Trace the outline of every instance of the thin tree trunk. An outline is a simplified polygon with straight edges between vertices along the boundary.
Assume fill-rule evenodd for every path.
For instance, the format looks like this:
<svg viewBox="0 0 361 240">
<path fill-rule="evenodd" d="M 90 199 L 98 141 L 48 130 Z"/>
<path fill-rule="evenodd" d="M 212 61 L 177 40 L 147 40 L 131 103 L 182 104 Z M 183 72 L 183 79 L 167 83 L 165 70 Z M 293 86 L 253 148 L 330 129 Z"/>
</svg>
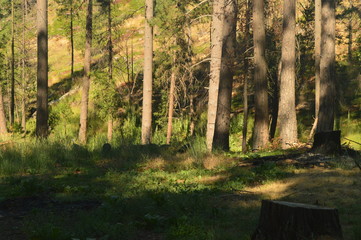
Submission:
<svg viewBox="0 0 361 240">
<path fill-rule="evenodd" d="M 207 122 L 206 143 L 208 151 L 213 151 L 213 144 L 215 132 L 215 128 L 217 116 L 218 100 L 219 89 L 221 73 L 222 62 L 223 34 L 224 10 L 225 4 L 225 0 L 215 0 L 213 4 L 212 29 L 211 27 L 211 52 L 210 75 L 209 93 L 208 110 Z"/>
<path fill-rule="evenodd" d="M 245 51 L 243 55 L 244 67 L 243 72 L 244 70 L 244 78 L 243 95 L 243 99 L 244 111 L 243 120 L 242 139 L 242 152 L 245 153 L 248 151 L 247 144 L 248 121 L 248 82 L 249 66 L 248 55 L 247 53 L 249 48 L 250 34 L 250 21 L 251 1 L 247 0 L 247 3 L 245 17 L 245 38 L 244 42 L 245 46 Z"/>
<path fill-rule="evenodd" d="M 279 88 L 281 79 L 282 63 L 283 62 L 279 61 L 277 74 L 277 78 L 274 80 L 273 91 L 272 110 L 272 120 L 270 126 L 270 139 L 274 139 L 276 132 L 277 124 L 278 120 L 279 102 Z"/>
<path fill-rule="evenodd" d="M 335 78 L 334 66 L 335 62 L 335 0 L 322 0 L 322 24 L 321 47 L 320 74 L 320 101 L 319 118 L 316 130 L 316 132 L 332 131 L 334 127 L 335 101 L 336 103 Z"/>
<path fill-rule="evenodd" d="M 215 127 L 214 142 L 213 144 L 215 148 L 221 149 L 227 151 L 229 150 L 229 136 L 231 112 L 231 108 L 232 90 L 234 70 L 235 56 L 236 31 L 237 9 L 237 0 L 226 0 L 224 11 L 224 17 L 223 30 L 222 37 L 223 35 L 222 58 L 222 63 L 220 77 L 216 123 Z"/>
<path fill-rule="evenodd" d="M 6 119 L 4 105 L 3 96 L 2 87 L 0 87 L 0 134 L 2 134 L 3 135 L 8 133 L 6 125 Z"/>
<path fill-rule="evenodd" d="M 111 84 L 113 80 L 113 52 L 112 33 L 112 18 L 111 14 L 112 10 L 112 4 L 111 0 L 109 0 L 108 7 L 108 69 L 108 79 L 110 87 L 113 84 Z M 112 109 L 109 109 L 110 113 L 108 114 L 110 115 L 108 119 L 108 131 L 107 135 L 108 139 L 108 143 L 112 141 L 113 131 L 113 121 L 112 112 L 111 114 Z"/>
<path fill-rule="evenodd" d="M 74 13 L 73 4 L 73 0 L 71 0 L 70 3 L 70 34 L 71 52 L 71 81 L 75 80 L 74 79 L 74 36 L 73 21 Z"/>
<path fill-rule="evenodd" d="M 151 144 L 152 122 L 152 99 L 153 65 L 153 27 L 151 26 L 151 22 L 153 18 L 154 12 L 153 8 L 154 0 L 146 0 L 146 18 L 145 25 L 144 58 L 144 70 L 143 93 L 143 99 L 142 122 L 142 144 Z"/>
<path fill-rule="evenodd" d="M 26 27 L 27 5 L 27 0 L 24 0 L 23 3 L 23 24 L 22 45 L 23 51 L 22 64 L 22 92 L 21 111 L 21 126 L 24 133 L 26 132 L 26 85 L 26 71 L 25 67 L 26 55 L 25 44 L 26 46 L 25 37 Z"/>
<path fill-rule="evenodd" d="M 352 17 L 350 17 L 348 25 L 348 41 L 349 39 L 348 44 L 348 59 L 349 63 L 351 63 L 353 59 L 352 49 L 353 41 L 353 34 L 352 32 L 353 30 Z"/>
<path fill-rule="evenodd" d="M 108 118 L 108 124 L 107 133 L 107 137 L 109 144 L 112 140 L 113 134 L 113 119 L 110 115 Z"/>
<path fill-rule="evenodd" d="M 255 97 L 255 121 L 253 135 L 253 149 L 259 150 L 265 148 L 269 142 L 269 124 L 268 101 L 268 94 L 267 71 L 267 67 L 265 57 L 265 45 L 266 37 L 265 30 L 264 7 L 264 0 L 255 0 L 253 4 L 253 17 L 254 51 L 254 75 Z"/>
<path fill-rule="evenodd" d="M 318 116 L 320 104 L 320 70 L 321 48 L 321 0 L 315 0 L 315 118 L 313 126 L 310 132 L 309 138 L 310 140 L 313 136 L 315 132 L 318 120 Z"/>
<path fill-rule="evenodd" d="M 281 58 L 282 64 L 280 88 L 280 97 L 278 121 L 280 132 L 281 147 L 285 149 L 293 146 L 293 144 L 297 143 L 297 123 L 295 105 L 295 59 L 296 61 L 295 51 L 295 0 L 284 0 L 283 32 L 282 41 L 282 54 Z"/>
<path fill-rule="evenodd" d="M 37 13 L 38 43 L 38 48 L 37 87 L 37 102 L 36 125 L 36 135 L 41 138 L 47 137 L 48 133 L 48 14 L 47 10 L 48 6 L 48 0 L 37 0 Z"/>
<path fill-rule="evenodd" d="M 171 140 L 172 132 L 172 124 L 174 108 L 174 102 L 175 86 L 176 82 L 175 69 L 175 64 L 174 65 L 172 71 L 170 84 L 169 99 L 168 117 L 167 136 L 166 140 L 166 144 L 170 144 Z M 175 60 L 174 62 L 175 63 Z"/>
<path fill-rule="evenodd" d="M 11 1 L 11 7 L 12 21 L 11 40 L 11 78 L 10 107 L 10 124 L 12 128 L 14 126 L 15 116 L 14 117 L 15 109 L 15 29 L 14 6 L 14 1 Z"/>
<path fill-rule="evenodd" d="M 79 141 L 85 145 L 87 138 L 87 126 L 88 112 L 89 94 L 90 84 L 91 62 L 91 58 L 92 36 L 92 0 L 88 0 L 88 4 L 86 20 L 86 38 L 84 64 L 84 74 L 82 90 L 81 109 L 80 116 L 80 120 Z"/>
</svg>

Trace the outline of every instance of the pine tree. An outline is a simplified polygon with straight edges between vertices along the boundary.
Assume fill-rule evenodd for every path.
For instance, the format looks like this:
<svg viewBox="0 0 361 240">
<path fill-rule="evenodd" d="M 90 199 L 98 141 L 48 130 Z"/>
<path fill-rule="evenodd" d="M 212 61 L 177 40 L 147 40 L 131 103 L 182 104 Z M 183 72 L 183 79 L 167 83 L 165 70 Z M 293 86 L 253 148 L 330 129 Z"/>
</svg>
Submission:
<svg viewBox="0 0 361 240">
<path fill-rule="evenodd" d="M 253 149 L 260 149 L 265 148 L 269 141 L 269 125 L 268 102 L 268 93 L 267 89 L 268 85 L 267 80 L 267 67 L 265 57 L 265 53 L 266 35 L 265 31 L 264 8 L 264 0 L 255 0 L 253 4 L 253 25 L 254 57 L 254 75 L 255 97 L 255 121 L 253 135 Z"/>
<path fill-rule="evenodd" d="M 49 117 L 48 108 L 48 13 L 47 9 L 48 7 L 48 0 L 37 0 L 37 17 L 38 41 L 37 39 L 38 47 L 38 52 L 37 83 L 37 102 L 36 125 L 36 135 L 41 138 L 47 137 L 48 133 L 48 115 Z"/>
<path fill-rule="evenodd" d="M 278 124 L 280 132 L 281 147 L 285 149 L 292 147 L 293 144 L 297 143 L 297 123 L 295 105 L 295 70 L 296 56 L 295 51 L 296 47 L 295 42 L 295 0 L 284 0 L 283 28 L 282 41 L 282 54 L 281 59 L 282 63 L 281 70 L 280 95 L 279 105 Z"/>
</svg>

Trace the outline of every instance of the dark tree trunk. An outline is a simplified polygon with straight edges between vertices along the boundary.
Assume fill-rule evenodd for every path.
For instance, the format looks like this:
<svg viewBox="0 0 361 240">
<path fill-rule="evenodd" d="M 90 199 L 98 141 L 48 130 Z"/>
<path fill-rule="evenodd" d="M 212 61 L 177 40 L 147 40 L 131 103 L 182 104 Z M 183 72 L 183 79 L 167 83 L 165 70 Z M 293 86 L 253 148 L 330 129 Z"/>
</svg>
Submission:
<svg viewBox="0 0 361 240">
<path fill-rule="evenodd" d="M 87 138 L 87 127 L 88 109 L 89 95 L 90 83 L 91 61 L 92 34 L 92 0 L 88 0 L 88 4 L 86 20 L 86 42 L 85 46 L 84 69 L 84 74 L 82 90 L 81 109 L 80 116 L 80 120 L 79 141 L 85 145 Z"/>
<path fill-rule="evenodd" d="M 10 97 L 10 124 L 12 128 L 14 125 L 15 117 L 14 113 L 15 115 L 15 26 L 14 7 L 14 1 L 11 1 L 11 7 L 12 21 L 11 40 L 11 87 L 10 92 L 11 90 Z"/>
<path fill-rule="evenodd" d="M 37 0 L 37 18 L 38 38 L 37 36 L 38 53 L 37 60 L 38 58 L 37 73 L 37 101 L 36 124 L 36 136 L 42 138 L 47 137 L 48 133 L 48 16 L 47 12 L 48 2 L 47 0 Z"/>
<path fill-rule="evenodd" d="M 151 144 L 152 124 L 152 96 L 153 74 L 153 28 L 151 24 L 154 14 L 154 0 L 146 0 L 145 21 L 145 25 L 144 56 L 144 69 L 143 92 L 143 99 L 142 122 L 142 144 Z"/>
<path fill-rule="evenodd" d="M 278 119 L 279 103 L 279 90 L 281 74 L 282 66 L 282 62 L 280 61 L 278 65 L 278 67 L 277 78 L 273 80 L 273 84 L 272 103 L 272 114 L 271 112 L 272 117 L 270 127 L 270 138 L 272 141 L 275 137 Z"/>
<path fill-rule="evenodd" d="M 227 0 L 224 9 L 223 37 L 222 56 L 220 79 L 219 88 L 217 110 L 217 114 L 215 126 L 215 130 L 213 143 L 213 147 L 227 151 L 229 150 L 229 141 L 230 119 L 231 108 L 232 90 L 234 70 L 235 54 L 236 32 L 237 8 L 237 4 L 236 0 Z"/>
<path fill-rule="evenodd" d="M 73 4 L 73 0 L 71 0 L 70 3 L 70 34 L 71 52 L 71 79 L 73 82 L 74 78 L 74 34 L 73 21 L 74 13 Z"/>
<path fill-rule="evenodd" d="M 278 124 L 280 132 L 281 147 L 285 149 L 291 147 L 298 141 L 297 132 L 297 123 L 295 105 L 295 68 L 296 58 L 295 51 L 296 47 L 295 42 L 295 11 L 296 9 L 295 0 L 284 0 L 283 30 L 282 41 L 282 55 L 281 59 L 282 63 L 280 90 L 279 110 L 278 117 Z"/>
<path fill-rule="evenodd" d="M 263 200 L 262 203 L 261 213 L 258 227 L 252 237 L 252 240 L 306 240 L 304 239 L 313 240 L 343 240 L 342 232 L 337 209 L 316 206 L 297 203 Z"/>
<path fill-rule="evenodd" d="M 269 124 L 268 101 L 267 67 L 265 57 L 265 38 L 266 36 L 265 31 L 264 8 L 264 0 L 254 0 L 253 5 L 253 18 L 254 62 L 254 75 L 255 97 L 255 123 L 253 133 L 253 149 L 261 149 L 266 147 L 269 141 Z"/>
<path fill-rule="evenodd" d="M 318 120 L 318 116 L 320 104 L 320 70 L 321 48 L 321 0 L 315 0 L 315 118 L 313 126 L 310 133 L 309 138 L 310 140 L 313 137 L 317 126 Z"/>
<path fill-rule="evenodd" d="M 318 121 L 317 125 L 316 132 L 332 131 L 334 126 L 334 120 L 336 101 L 335 80 L 335 73 L 334 69 L 335 59 L 335 0 L 322 0 L 322 22 L 321 49 L 320 72 L 320 105 L 318 117 Z"/>
<path fill-rule="evenodd" d="M 244 76 L 243 97 L 243 102 L 244 108 L 243 106 L 244 112 L 243 119 L 242 140 L 242 152 L 245 153 L 248 151 L 247 147 L 247 143 L 248 121 L 248 89 L 248 85 L 249 69 L 249 65 L 248 56 L 249 58 L 248 50 L 250 45 L 249 42 L 251 37 L 250 34 L 250 22 L 251 1 L 247 0 L 247 3 L 245 17 L 245 40 L 244 42 L 245 46 L 245 50 L 243 55 L 244 67 L 243 72 L 244 70 Z"/>
<path fill-rule="evenodd" d="M 315 152 L 325 154 L 339 154 L 341 151 L 341 131 L 331 131 L 327 132 L 319 132 L 314 135 L 314 141 L 312 150 Z"/>
<path fill-rule="evenodd" d="M 112 86 L 113 78 L 113 51 L 112 32 L 112 2 L 113 1 L 109 0 L 108 7 L 108 76 L 109 86 Z M 108 142 L 112 142 L 113 132 L 113 117 L 112 110 L 114 109 L 109 109 L 108 126 L 108 132 L 107 134 Z M 128 62 L 127 60 L 127 64 L 128 66 Z M 128 58 L 128 53 L 127 56 Z"/>
</svg>

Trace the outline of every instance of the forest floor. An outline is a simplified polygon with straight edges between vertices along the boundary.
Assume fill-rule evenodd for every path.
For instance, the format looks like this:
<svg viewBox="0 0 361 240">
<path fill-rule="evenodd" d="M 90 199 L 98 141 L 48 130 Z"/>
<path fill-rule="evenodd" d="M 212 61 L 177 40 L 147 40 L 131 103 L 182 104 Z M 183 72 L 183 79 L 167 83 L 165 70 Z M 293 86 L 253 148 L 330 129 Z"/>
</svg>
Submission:
<svg viewBox="0 0 361 240">
<path fill-rule="evenodd" d="M 0 180 L 0 239 L 9 240 L 37 240 L 86 239 L 90 240 L 131 239 L 195 239 L 248 239 L 257 226 L 261 201 L 263 199 L 284 200 L 337 208 L 339 212 L 345 240 L 361 240 L 361 172 L 355 163 L 361 158 L 354 159 L 347 156 L 330 157 L 298 151 L 279 155 L 271 152 L 263 156 L 252 154 L 246 157 L 239 157 L 235 154 L 226 156 L 222 154 L 212 155 L 205 154 L 199 158 L 185 154 L 156 153 L 130 161 L 122 160 L 118 157 L 111 156 L 99 158 L 89 165 L 58 166 L 50 171 L 3 176 Z"/>
</svg>

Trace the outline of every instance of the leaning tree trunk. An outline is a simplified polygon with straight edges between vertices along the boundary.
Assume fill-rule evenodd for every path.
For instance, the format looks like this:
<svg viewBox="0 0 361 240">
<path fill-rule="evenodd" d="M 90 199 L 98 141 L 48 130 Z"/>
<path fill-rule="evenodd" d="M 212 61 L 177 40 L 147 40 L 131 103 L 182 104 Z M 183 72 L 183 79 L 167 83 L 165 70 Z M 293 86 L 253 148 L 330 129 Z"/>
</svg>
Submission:
<svg viewBox="0 0 361 240">
<path fill-rule="evenodd" d="M 253 30 L 254 38 L 253 36 L 254 44 L 254 75 L 255 97 L 255 121 L 253 135 L 253 149 L 261 149 L 266 147 L 269 141 L 269 124 L 268 101 L 267 67 L 265 57 L 265 47 L 266 41 L 264 13 L 264 0 L 254 0 L 253 7 Z"/>
<path fill-rule="evenodd" d="M 85 145 L 87 138 L 87 131 L 88 109 L 89 96 L 90 82 L 91 60 L 92 35 L 92 0 L 88 0 L 88 4 L 86 20 L 86 38 L 84 64 L 84 74 L 82 90 L 81 109 L 80 116 L 80 120 L 79 141 Z"/>
<path fill-rule="evenodd" d="M 295 0 L 284 0 L 283 32 L 282 41 L 282 54 L 281 58 L 282 64 L 280 88 L 280 95 L 279 106 L 278 123 L 280 134 L 281 147 L 285 149 L 292 147 L 293 144 L 297 143 L 297 125 L 295 105 L 295 62 L 296 58 L 295 51 Z"/>
<path fill-rule="evenodd" d="M 318 117 L 318 122 L 316 132 L 332 131 L 334 126 L 335 102 L 336 95 L 335 92 L 335 74 L 334 70 L 335 58 L 335 0 L 322 0 L 322 24 L 321 47 L 320 74 L 320 105 Z"/>
<path fill-rule="evenodd" d="M 153 28 L 151 24 L 154 14 L 154 0 L 146 0 L 146 16 L 145 25 L 144 56 L 144 69 L 143 92 L 143 99 L 142 122 L 142 144 L 151 144 L 152 122 L 152 95 L 153 73 Z"/>
<path fill-rule="evenodd" d="M 170 144 L 171 140 L 172 132 L 173 112 L 174 112 L 174 98 L 176 81 L 175 70 L 175 66 L 173 66 L 171 77 L 169 94 L 169 98 L 168 115 L 168 120 L 167 131 L 166 144 Z"/>
<path fill-rule="evenodd" d="M 313 240 L 343 240 L 342 232 L 337 209 L 322 207 L 318 206 L 287 202 L 277 201 L 263 200 L 262 205 L 260 218 L 258 226 L 252 237 L 252 240 L 306 240 L 304 239 Z"/>
<path fill-rule="evenodd" d="M 207 124 L 206 141 L 207 149 L 211 152 L 213 149 L 213 144 L 215 132 L 215 128 L 217 116 L 218 100 L 219 89 L 221 73 L 222 60 L 223 32 L 224 12 L 225 0 L 215 0 L 213 4 L 212 28 L 211 31 L 211 54 L 210 73 L 209 94 Z"/>
<path fill-rule="evenodd" d="M 37 57 L 38 61 L 37 68 L 37 101 L 36 124 L 36 136 L 42 138 L 47 137 L 48 133 L 48 15 L 47 11 L 48 5 L 48 0 L 37 0 L 37 26 L 38 32 L 37 37 L 38 53 Z"/>
<path fill-rule="evenodd" d="M 226 0 L 224 10 L 224 18 L 222 38 L 223 38 L 220 79 L 219 88 L 217 109 L 214 138 L 213 143 L 213 147 L 227 151 L 229 150 L 229 140 L 230 122 L 231 108 L 232 90 L 234 70 L 235 54 L 236 32 L 237 8 L 237 4 L 236 0 Z"/>
</svg>

